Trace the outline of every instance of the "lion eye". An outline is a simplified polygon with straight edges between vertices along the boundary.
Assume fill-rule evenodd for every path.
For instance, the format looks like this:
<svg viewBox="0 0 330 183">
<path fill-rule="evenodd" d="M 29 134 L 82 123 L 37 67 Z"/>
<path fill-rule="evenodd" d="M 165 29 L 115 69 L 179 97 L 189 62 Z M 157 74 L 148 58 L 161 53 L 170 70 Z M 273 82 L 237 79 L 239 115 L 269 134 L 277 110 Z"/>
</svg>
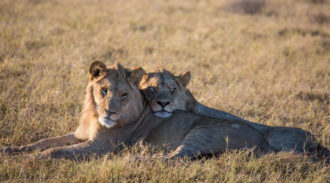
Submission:
<svg viewBox="0 0 330 183">
<path fill-rule="evenodd" d="M 129 95 L 126 93 L 124 93 L 120 96 L 121 100 L 123 100 Z"/>
<path fill-rule="evenodd" d="M 157 90 L 153 87 L 149 87 L 148 90 L 153 93 Z"/>
<path fill-rule="evenodd" d="M 102 88 L 101 91 L 103 97 L 107 94 L 108 90 L 106 88 Z"/>
<path fill-rule="evenodd" d="M 174 93 L 176 89 L 177 88 L 171 88 L 170 91 L 172 93 Z"/>
</svg>

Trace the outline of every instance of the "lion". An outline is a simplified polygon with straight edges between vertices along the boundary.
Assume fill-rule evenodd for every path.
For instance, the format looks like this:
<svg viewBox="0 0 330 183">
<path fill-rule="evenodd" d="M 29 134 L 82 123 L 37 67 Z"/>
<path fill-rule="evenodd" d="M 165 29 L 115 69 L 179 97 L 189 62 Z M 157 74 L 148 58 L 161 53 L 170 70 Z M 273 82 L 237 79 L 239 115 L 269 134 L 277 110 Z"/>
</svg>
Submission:
<svg viewBox="0 0 330 183">
<path fill-rule="evenodd" d="M 214 118 L 240 121 L 253 127 L 259 131 L 265 138 L 268 142 L 272 150 L 276 152 L 283 151 L 293 151 L 297 153 L 323 151 L 329 155 L 329 151 L 317 143 L 316 142 L 314 137 L 308 132 L 299 128 L 290 127 L 270 126 L 265 125 L 248 121 L 228 113 L 205 106 L 197 101 L 193 96 L 190 91 L 186 88 L 191 78 L 190 72 L 186 72 L 176 76 L 170 72 L 164 69 L 158 69 L 153 72 L 145 73 L 139 85 L 139 89 L 144 93 L 149 102 L 154 115 L 159 117 L 166 118 L 175 114 L 175 111 L 180 110 L 186 111 L 205 116 Z"/>
<path fill-rule="evenodd" d="M 84 158 L 94 154 L 100 156 L 107 153 L 120 151 L 120 144 L 131 145 L 141 140 L 155 147 L 162 147 L 171 152 L 163 156 L 164 159 L 169 159 L 186 156 L 190 158 L 202 155 L 216 154 L 220 154 L 228 150 L 243 149 L 248 148 L 259 154 L 268 152 L 269 148 L 268 143 L 258 131 L 252 127 L 239 121 L 211 118 L 184 111 L 178 110 L 169 118 L 161 118 L 153 115 L 152 110 L 147 100 L 138 87 L 140 80 L 145 73 L 142 68 L 126 69 L 118 63 L 107 68 L 103 62 L 95 61 L 90 65 L 89 70 L 90 79 L 87 87 L 84 108 L 79 126 L 72 136 L 76 139 L 86 141 L 76 143 L 63 137 L 59 137 L 57 142 L 61 141 L 61 143 L 51 143 L 54 141 L 49 139 L 42 140 L 48 145 L 41 145 L 40 142 L 27 146 L 37 146 L 41 149 L 51 147 L 41 152 L 41 158 L 68 158 L 66 159 Z M 64 145 L 69 141 L 76 144 L 68 145 Z"/>
</svg>

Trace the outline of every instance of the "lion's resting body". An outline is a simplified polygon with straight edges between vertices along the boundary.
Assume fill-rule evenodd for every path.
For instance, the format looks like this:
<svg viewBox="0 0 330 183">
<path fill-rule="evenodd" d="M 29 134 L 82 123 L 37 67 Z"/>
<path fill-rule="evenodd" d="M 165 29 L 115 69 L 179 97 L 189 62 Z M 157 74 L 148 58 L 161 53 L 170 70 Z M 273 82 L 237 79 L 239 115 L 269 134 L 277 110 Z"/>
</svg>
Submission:
<svg viewBox="0 0 330 183">
<path fill-rule="evenodd" d="M 257 132 L 254 128 L 237 121 L 232 121 L 220 120 L 213 118 L 207 118 L 182 111 L 178 111 L 172 117 L 160 119 L 152 114 L 151 109 L 147 106 L 148 114 L 152 116 L 147 120 L 150 131 L 142 138 L 148 143 L 157 147 L 161 147 L 165 144 L 168 150 L 176 150 L 168 155 L 169 157 L 186 156 L 193 156 L 207 154 L 216 154 L 225 152 L 225 150 L 257 147 L 256 150 L 263 152 L 267 152 L 269 148 L 268 144 L 261 134 Z M 143 131 L 142 129 L 137 132 Z"/>
<path fill-rule="evenodd" d="M 184 73 L 178 76 L 174 76 L 171 72 L 163 69 L 159 69 L 153 72 L 145 74 L 139 86 L 140 90 L 144 91 L 153 111 L 156 116 L 164 117 L 171 116 L 169 115 L 178 109 L 209 117 L 231 120 L 240 121 L 253 127 L 259 131 L 265 138 L 268 142 L 272 150 L 276 151 L 293 151 L 298 153 L 302 153 L 310 151 L 314 152 L 318 150 L 323 151 L 328 154 L 329 151 L 317 143 L 312 135 L 308 132 L 299 128 L 290 127 L 270 126 L 265 125 L 248 121 L 231 114 L 208 107 L 198 102 L 186 87 L 190 79 L 190 72 Z"/>
<path fill-rule="evenodd" d="M 193 113 L 205 116 L 221 119 L 236 120 L 241 121 L 252 126 L 256 129 L 262 134 L 263 134 L 269 143 L 272 149 L 277 152 L 280 151 L 293 151 L 297 153 L 303 153 L 307 151 L 311 151 L 311 150 L 316 148 L 317 145 L 313 136 L 308 132 L 302 129 L 293 127 L 269 126 L 245 120 L 234 115 L 215 109 L 206 106 L 196 101 L 194 108 Z"/>
<path fill-rule="evenodd" d="M 120 147 L 119 144 L 131 144 L 136 142 L 141 139 L 153 146 L 158 147 L 164 147 L 171 152 L 164 157 L 169 158 L 187 156 L 192 157 L 205 154 L 215 154 L 224 152 L 226 150 L 248 148 L 255 147 L 254 151 L 263 153 L 268 151 L 269 147 L 267 142 L 259 132 L 250 126 L 238 121 L 231 121 L 200 116 L 189 112 L 177 111 L 171 118 L 160 118 L 153 115 L 150 106 L 144 98 L 137 85 L 144 72 L 141 68 L 130 71 L 124 69 L 121 65 L 117 65 L 107 68 L 100 62 L 94 62 L 89 69 L 90 77 L 81 120 L 78 129 L 71 135 L 72 141 L 64 136 L 55 138 L 61 139 L 62 143 L 51 144 L 51 139 L 46 139 L 42 141 L 49 142 L 46 146 L 38 146 L 38 142 L 31 146 L 41 149 L 47 149 L 42 152 L 42 157 L 63 158 L 77 158 L 95 154 L 99 155 L 110 152 L 114 152 Z M 65 145 L 68 143 L 75 143 L 72 145 Z M 79 142 L 83 140 L 86 142 Z"/>
<path fill-rule="evenodd" d="M 94 139 L 87 142 L 75 145 L 55 148 L 50 149 L 43 152 L 44 157 L 61 158 L 66 158 L 70 159 L 84 157 L 93 154 L 101 155 L 107 153 L 117 151 L 121 144 L 131 145 L 141 140 L 155 148 L 164 148 L 169 153 L 164 156 L 166 158 L 171 158 L 187 156 L 188 157 L 194 157 L 200 155 L 217 154 L 225 152 L 226 150 L 252 148 L 257 152 L 266 153 L 269 148 L 267 141 L 256 130 L 249 126 L 239 122 L 229 121 L 220 121 L 216 119 L 206 118 L 183 111 L 177 111 L 176 114 L 169 118 L 160 119 L 152 114 L 148 105 L 146 105 L 144 110 L 137 120 L 130 124 L 122 126 L 115 126 L 111 128 L 100 126 L 98 132 Z M 239 135 L 243 130 L 245 135 Z"/>
</svg>

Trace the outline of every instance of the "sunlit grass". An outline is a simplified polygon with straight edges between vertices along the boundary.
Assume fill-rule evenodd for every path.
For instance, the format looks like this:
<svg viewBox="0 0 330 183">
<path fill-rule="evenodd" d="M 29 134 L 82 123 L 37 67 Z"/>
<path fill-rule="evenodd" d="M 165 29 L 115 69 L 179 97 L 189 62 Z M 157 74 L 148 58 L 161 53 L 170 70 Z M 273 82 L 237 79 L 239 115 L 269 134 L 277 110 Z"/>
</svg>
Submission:
<svg viewBox="0 0 330 183">
<path fill-rule="evenodd" d="M 66 1 L 14 0 L 1 0 L 0 8 L 0 145 L 18 145 L 30 143 L 43 138 L 67 133 L 74 130 L 77 126 L 86 84 L 88 80 L 87 67 L 94 60 L 100 60 L 109 65 L 117 61 L 128 67 L 139 65 L 149 71 L 160 65 L 174 72 L 179 73 L 190 70 L 193 76 L 189 87 L 198 100 L 205 104 L 240 116 L 249 120 L 271 125 L 295 126 L 310 131 L 320 143 L 329 148 L 330 142 L 330 108 L 330 23 L 329 2 L 318 0 L 287 1 L 283 0 L 269 0 L 254 13 L 245 12 L 237 0 L 233 10 L 232 1 L 183 1 L 177 0 L 163 1 L 159 0 L 105 1 L 70 0 Z M 272 154 L 249 160 L 244 152 L 228 153 L 216 158 L 198 161 L 171 162 L 167 163 L 155 160 L 132 160 L 125 158 L 128 154 L 139 155 L 133 150 L 97 160 L 79 162 L 62 160 L 40 161 L 35 153 L 31 156 L 21 155 L 12 157 L 0 155 L 0 180 L 18 182 L 27 181 L 72 182 L 90 181 L 193 182 L 324 182 L 329 181 L 330 168 L 322 162 L 314 163 L 304 156 L 287 153 Z"/>
</svg>

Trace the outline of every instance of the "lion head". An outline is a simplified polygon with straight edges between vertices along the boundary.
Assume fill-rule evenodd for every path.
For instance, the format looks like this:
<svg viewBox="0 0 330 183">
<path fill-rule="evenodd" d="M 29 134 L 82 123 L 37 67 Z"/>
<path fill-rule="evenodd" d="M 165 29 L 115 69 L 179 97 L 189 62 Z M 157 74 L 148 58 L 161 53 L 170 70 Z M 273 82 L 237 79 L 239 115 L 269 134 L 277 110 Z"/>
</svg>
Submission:
<svg viewBox="0 0 330 183">
<path fill-rule="evenodd" d="M 117 125 L 120 126 L 131 123 L 138 118 L 143 109 L 143 99 L 141 94 L 137 86 L 138 82 L 142 77 L 145 72 L 142 68 L 125 69 L 124 67 L 119 64 L 116 64 L 107 68 L 104 63 L 99 61 L 95 61 L 90 65 L 89 69 L 89 73 L 90 79 L 89 83 L 91 90 L 92 99 L 93 99 L 95 112 L 99 123 L 104 126 L 109 128 Z"/>
<path fill-rule="evenodd" d="M 153 72 L 144 74 L 141 81 L 139 85 L 139 89 L 143 92 L 151 107 L 154 114 L 155 115 L 163 118 L 170 117 L 174 111 L 178 109 L 187 111 L 191 111 L 193 106 L 194 99 L 190 92 L 186 88 L 189 82 L 190 78 L 190 72 L 186 72 L 177 76 L 168 71 L 164 69 L 159 69 Z"/>
</svg>

